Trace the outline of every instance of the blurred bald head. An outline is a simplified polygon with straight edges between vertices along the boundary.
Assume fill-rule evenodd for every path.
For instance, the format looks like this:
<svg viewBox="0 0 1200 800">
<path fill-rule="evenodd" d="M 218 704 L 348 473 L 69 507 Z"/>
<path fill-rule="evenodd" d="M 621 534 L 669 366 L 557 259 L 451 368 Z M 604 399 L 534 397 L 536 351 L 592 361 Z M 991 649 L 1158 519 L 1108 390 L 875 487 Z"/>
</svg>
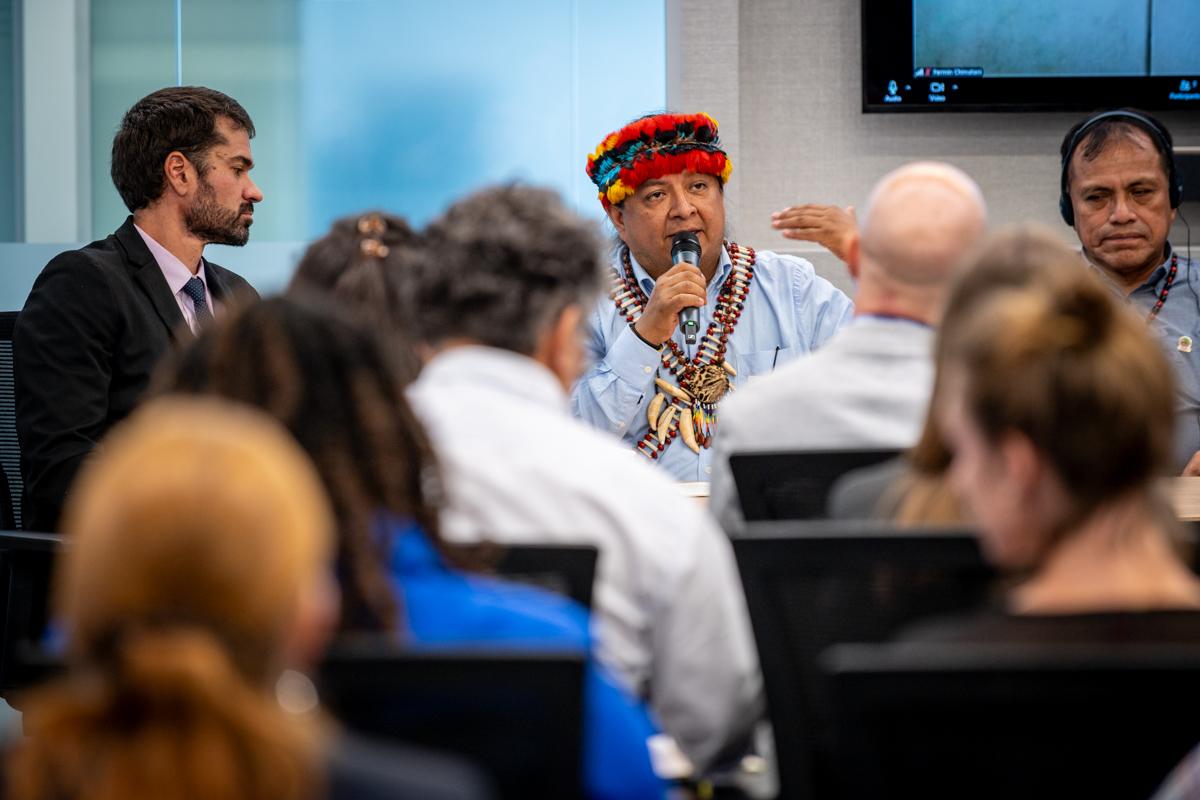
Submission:
<svg viewBox="0 0 1200 800">
<path fill-rule="evenodd" d="M 859 228 L 857 242 L 851 253 L 851 268 L 859 282 L 856 304 L 859 313 L 887 313 L 911 315 L 930 321 L 938 314 L 946 286 L 980 241 L 986 226 L 986 207 L 981 190 L 971 178 L 958 168 L 939 162 L 916 162 L 896 169 L 882 178 L 871 191 Z M 882 303 L 883 308 L 870 307 Z"/>
</svg>

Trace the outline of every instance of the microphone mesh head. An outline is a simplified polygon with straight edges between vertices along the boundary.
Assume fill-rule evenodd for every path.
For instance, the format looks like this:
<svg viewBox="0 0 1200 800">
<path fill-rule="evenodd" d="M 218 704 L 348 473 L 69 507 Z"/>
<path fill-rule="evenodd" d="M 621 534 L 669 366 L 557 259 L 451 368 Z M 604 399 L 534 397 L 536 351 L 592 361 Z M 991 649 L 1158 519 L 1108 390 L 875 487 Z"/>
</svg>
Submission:
<svg viewBox="0 0 1200 800">
<path fill-rule="evenodd" d="M 701 253 L 701 246 L 695 234 L 687 231 L 683 231 L 674 235 L 671 251 L 671 255 L 673 260 L 681 253 L 687 252 L 694 253 L 698 260 Z"/>
</svg>

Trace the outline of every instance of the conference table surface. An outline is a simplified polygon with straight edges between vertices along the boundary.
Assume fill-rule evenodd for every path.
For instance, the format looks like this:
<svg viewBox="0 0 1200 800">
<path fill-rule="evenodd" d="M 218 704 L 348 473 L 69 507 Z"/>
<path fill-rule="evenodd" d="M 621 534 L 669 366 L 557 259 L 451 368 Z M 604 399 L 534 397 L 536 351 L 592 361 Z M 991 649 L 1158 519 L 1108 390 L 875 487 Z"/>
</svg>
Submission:
<svg viewBox="0 0 1200 800">
<path fill-rule="evenodd" d="M 1172 505 L 1179 519 L 1187 521 L 1200 521 L 1200 477 L 1172 477 L 1162 479 L 1161 485 Z M 709 495 L 709 484 L 705 482 L 681 482 L 678 487 L 684 496 L 693 498 L 702 505 L 707 503 Z"/>
<path fill-rule="evenodd" d="M 1200 477 L 1176 477 L 1163 479 L 1163 487 L 1179 519 L 1187 521 L 1200 521 Z"/>
</svg>

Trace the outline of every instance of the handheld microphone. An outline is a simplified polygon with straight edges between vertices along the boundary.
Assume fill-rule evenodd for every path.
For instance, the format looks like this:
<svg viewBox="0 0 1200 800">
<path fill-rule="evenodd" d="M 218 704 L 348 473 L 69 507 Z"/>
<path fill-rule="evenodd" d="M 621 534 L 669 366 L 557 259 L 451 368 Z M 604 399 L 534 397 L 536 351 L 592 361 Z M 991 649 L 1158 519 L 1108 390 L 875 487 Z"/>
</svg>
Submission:
<svg viewBox="0 0 1200 800">
<path fill-rule="evenodd" d="M 686 263 L 699 267 L 701 252 L 701 246 L 695 234 L 684 230 L 674 235 L 671 251 L 672 265 Z M 680 310 L 680 330 L 684 335 L 686 344 L 695 344 L 699 326 L 698 319 L 698 307 L 689 307 Z"/>
</svg>

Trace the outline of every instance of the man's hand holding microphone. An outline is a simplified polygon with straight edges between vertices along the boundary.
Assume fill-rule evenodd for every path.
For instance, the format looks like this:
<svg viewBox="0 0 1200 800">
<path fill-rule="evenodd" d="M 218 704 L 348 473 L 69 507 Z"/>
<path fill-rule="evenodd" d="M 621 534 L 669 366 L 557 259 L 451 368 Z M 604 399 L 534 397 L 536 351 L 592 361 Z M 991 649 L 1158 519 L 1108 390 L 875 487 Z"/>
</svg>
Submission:
<svg viewBox="0 0 1200 800">
<path fill-rule="evenodd" d="M 642 315 L 634 324 L 634 330 L 642 339 L 654 346 L 660 346 L 671 337 L 677 325 L 684 333 L 687 344 L 694 344 L 698 333 L 698 308 L 706 303 L 706 281 L 699 267 L 701 251 L 699 241 L 694 233 L 683 231 L 674 236 L 672 246 L 672 267 L 658 278 Z"/>
</svg>

